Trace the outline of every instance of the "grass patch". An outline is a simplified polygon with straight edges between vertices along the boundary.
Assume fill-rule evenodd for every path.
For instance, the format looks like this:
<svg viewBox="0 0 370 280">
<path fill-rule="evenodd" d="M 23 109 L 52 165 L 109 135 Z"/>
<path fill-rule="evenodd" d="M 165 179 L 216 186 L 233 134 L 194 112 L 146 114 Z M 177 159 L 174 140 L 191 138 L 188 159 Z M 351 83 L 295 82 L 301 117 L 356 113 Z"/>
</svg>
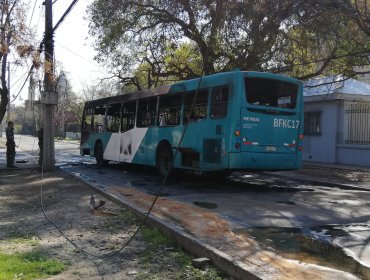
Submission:
<svg viewBox="0 0 370 280">
<path fill-rule="evenodd" d="M 174 246 L 175 244 L 174 240 L 169 238 L 158 230 L 154 228 L 144 226 L 141 231 L 144 241 L 148 242 L 151 246 L 161 246 L 159 245 L 166 246 Z"/>
<path fill-rule="evenodd" d="M 141 271 L 136 275 L 135 280 L 155 280 L 159 279 L 188 280 L 218 280 L 227 279 L 213 266 L 207 267 L 202 270 L 196 268 L 192 266 L 192 258 L 181 249 L 177 247 L 175 241 L 161 233 L 160 231 L 154 228 L 144 226 L 141 231 L 142 237 L 149 245 L 140 257 L 139 262 L 142 267 L 145 271 Z"/>
<path fill-rule="evenodd" d="M 70 137 L 64 137 L 66 138 L 59 136 L 53 138 L 56 140 L 59 141 L 76 141 L 76 139 L 68 138 Z"/>
<path fill-rule="evenodd" d="M 48 260 L 37 251 L 33 251 L 28 253 L 18 254 L 6 254 L 0 253 L 0 280 L 18 279 L 27 280 L 37 279 L 44 278 L 48 276 L 57 274 L 63 271 L 65 267 L 63 263 L 55 260 Z"/>
<path fill-rule="evenodd" d="M 30 246 L 34 246 L 34 247 L 39 245 L 39 240 L 35 239 L 37 238 L 20 237 L 19 238 L 15 238 L 10 240 L 9 242 L 11 242 L 17 244 L 25 244 Z"/>
</svg>

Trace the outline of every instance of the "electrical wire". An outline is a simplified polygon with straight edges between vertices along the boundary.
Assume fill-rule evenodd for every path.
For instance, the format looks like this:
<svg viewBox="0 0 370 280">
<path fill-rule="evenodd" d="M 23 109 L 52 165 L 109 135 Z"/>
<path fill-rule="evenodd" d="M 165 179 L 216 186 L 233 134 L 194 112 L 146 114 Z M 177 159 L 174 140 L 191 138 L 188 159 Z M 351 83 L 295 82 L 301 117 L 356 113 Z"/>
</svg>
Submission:
<svg viewBox="0 0 370 280">
<path fill-rule="evenodd" d="M 73 0 L 73 1 L 62 16 L 57 23 L 53 28 L 49 36 L 53 36 L 52 34 L 55 32 L 60 25 L 65 19 L 75 5 L 78 1 L 79 0 Z M 21 88 L 15 96 L 15 98 L 11 101 L 15 101 L 16 100 L 23 89 L 35 66 L 33 65 L 32 65 L 24 82 Z M 39 45 L 38 52 L 41 53 L 44 45 L 47 40 L 50 39 L 46 34 L 42 40 Z"/>
<path fill-rule="evenodd" d="M 73 0 L 72 2 L 65 12 L 54 27 L 53 28 L 51 33 L 53 34 L 55 31 L 59 26 L 65 19 L 67 16 L 71 11 L 75 5 L 78 1 L 79 0 Z"/>
<path fill-rule="evenodd" d="M 69 237 L 65 235 L 63 231 L 48 217 L 44 208 L 42 196 L 43 191 L 41 183 L 40 200 L 41 207 L 45 217 L 49 222 L 55 226 L 55 227 L 65 239 L 77 249 L 85 255 L 101 259 L 117 255 L 128 246 L 138 233 L 144 225 L 148 217 L 152 211 L 170 175 L 173 168 L 174 161 L 181 145 L 187 130 L 189 123 L 189 119 L 185 124 L 179 143 L 175 151 L 175 153 L 170 163 L 169 170 L 163 180 L 160 186 L 157 191 L 154 199 L 148 211 L 144 214 L 144 218 L 138 227 L 130 238 L 116 251 L 107 254 L 101 255 L 96 255 L 88 252 L 80 247 L 73 241 Z M 193 111 L 198 94 L 201 84 L 204 73 L 204 67 L 202 67 L 202 71 L 198 82 L 197 89 L 195 93 L 190 111 L 190 116 Z M 219 11 L 223 1 L 221 0 L 216 12 L 215 21 L 217 21 Z M 207 46 L 205 57 L 207 60 L 209 50 L 209 46 Z M 210 41 L 212 39 L 210 35 Z"/>
<path fill-rule="evenodd" d="M 35 9 L 37 2 L 37 0 L 35 0 L 35 1 L 31 15 L 30 20 L 28 26 L 29 28 L 32 21 Z"/>
<path fill-rule="evenodd" d="M 10 103 L 15 101 L 16 100 L 23 89 L 31 74 L 33 69 L 33 65 L 28 73 L 26 78 L 24 82 L 21 87 L 21 88 L 18 92 L 14 97 L 12 101 L 9 100 Z"/>
<path fill-rule="evenodd" d="M 112 257 L 116 255 L 124 249 L 135 237 L 142 227 L 143 223 L 140 224 L 133 234 L 119 250 L 114 252 L 102 255 L 98 255 L 90 253 L 83 249 L 67 236 L 59 226 L 50 219 L 46 213 L 43 202 L 43 183 L 41 183 L 40 194 L 40 203 L 44 216 L 48 222 L 52 224 L 67 241 L 74 246 L 74 247 L 85 255 L 91 257 L 103 259 L 103 258 Z M 42 182 L 43 180 L 43 163 L 42 165 Z"/>
</svg>

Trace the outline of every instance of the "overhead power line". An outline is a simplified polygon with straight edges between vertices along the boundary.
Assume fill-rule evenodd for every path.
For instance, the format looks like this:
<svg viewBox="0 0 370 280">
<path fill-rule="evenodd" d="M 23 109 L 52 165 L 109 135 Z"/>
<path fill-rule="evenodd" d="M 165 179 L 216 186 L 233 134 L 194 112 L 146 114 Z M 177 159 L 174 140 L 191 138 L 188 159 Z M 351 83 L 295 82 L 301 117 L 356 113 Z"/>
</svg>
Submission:
<svg viewBox="0 0 370 280">
<path fill-rule="evenodd" d="M 53 28 L 52 31 L 49 36 L 53 36 L 54 33 L 60 25 L 65 19 L 71 11 L 75 5 L 78 1 L 79 0 L 73 0 L 69 7 L 67 9 L 57 23 Z M 15 96 L 14 100 L 18 97 L 20 93 L 23 89 L 31 74 L 35 66 L 34 67 L 33 63 L 29 70 L 25 80 L 21 88 L 17 94 Z M 50 39 L 46 37 L 47 35 L 45 34 L 43 39 L 42 40 L 39 45 L 38 52 L 41 53 L 44 45 L 47 39 Z"/>
<path fill-rule="evenodd" d="M 65 12 L 59 20 L 55 26 L 54 25 L 52 32 L 53 30 L 53 34 L 54 32 L 65 19 L 70 12 L 78 1 L 79 0 L 73 0 L 72 2 Z"/>
</svg>

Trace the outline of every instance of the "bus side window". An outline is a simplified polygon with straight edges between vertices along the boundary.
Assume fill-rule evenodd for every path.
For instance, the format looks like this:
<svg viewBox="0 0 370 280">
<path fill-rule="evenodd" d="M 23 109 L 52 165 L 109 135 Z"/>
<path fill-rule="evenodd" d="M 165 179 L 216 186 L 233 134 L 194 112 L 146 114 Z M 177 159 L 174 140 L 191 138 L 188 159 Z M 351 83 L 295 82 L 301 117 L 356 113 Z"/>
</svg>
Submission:
<svg viewBox="0 0 370 280">
<path fill-rule="evenodd" d="M 137 126 L 140 127 L 147 127 L 154 126 L 155 122 L 156 106 L 157 102 L 157 98 L 149 98 L 151 99 L 147 99 L 139 100 L 139 102 L 137 116 Z"/>
<path fill-rule="evenodd" d="M 91 129 L 93 122 L 92 112 L 92 108 L 87 108 L 89 109 L 86 109 L 83 122 L 83 127 L 82 132 L 85 133 L 91 133 L 92 129 Z"/>
<path fill-rule="evenodd" d="M 105 117 L 105 113 L 106 109 L 104 105 L 99 106 L 95 107 L 94 114 L 93 122 L 94 124 L 94 131 L 92 132 L 98 133 L 103 132 L 106 130 Z"/>
<path fill-rule="evenodd" d="M 213 89 L 211 99 L 211 103 L 210 114 L 211 118 L 223 118 L 227 115 L 228 105 L 229 90 L 228 87 L 218 87 Z"/>
<path fill-rule="evenodd" d="M 187 120 L 191 121 L 190 122 L 202 119 L 206 117 L 207 115 L 208 95 L 208 91 L 206 90 L 203 90 L 199 91 L 196 99 L 194 105 L 193 110 L 191 115 L 190 117 L 190 112 L 192 107 L 193 101 L 195 94 L 195 92 L 185 94 L 184 103 L 185 111 L 184 122 L 186 123 Z"/>
<path fill-rule="evenodd" d="M 159 109 L 157 121 L 157 125 L 161 126 L 165 126 L 178 125 L 180 121 L 181 103 L 181 96 L 176 95 L 178 96 L 161 96 L 159 100 Z"/>
<path fill-rule="evenodd" d="M 107 111 L 106 119 L 107 127 L 107 131 L 112 132 L 119 132 L 119 124 L 120 116 L 121 104 L 119 103 L 117 104 L 112 104 L 108 106 Z"/>
<path fill-rule="evenodd" d="M 134 128 L 135 121 L 136 103 L 135 101 L 133 102 L 124 103 L 122 106 L 122 112 L 121 127 L 121 131 L 124 132 Z"/>
</svg>

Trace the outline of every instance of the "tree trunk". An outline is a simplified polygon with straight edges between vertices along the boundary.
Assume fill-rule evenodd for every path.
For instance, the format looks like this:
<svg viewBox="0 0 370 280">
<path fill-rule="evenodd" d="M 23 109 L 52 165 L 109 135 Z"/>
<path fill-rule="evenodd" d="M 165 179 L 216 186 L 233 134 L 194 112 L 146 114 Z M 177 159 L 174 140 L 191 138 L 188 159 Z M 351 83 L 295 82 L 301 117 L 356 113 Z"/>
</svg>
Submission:
<svg viewBox="0 0 370 280">
<path fill-rule="evenodd" d="M 6 87 L 5 89 L 1 88 L 0 89 L 0 124 L 3 120 L 7 110 L 7 106 L 9 101 L 8 96 L 8 88 Z"/>
</svg>

